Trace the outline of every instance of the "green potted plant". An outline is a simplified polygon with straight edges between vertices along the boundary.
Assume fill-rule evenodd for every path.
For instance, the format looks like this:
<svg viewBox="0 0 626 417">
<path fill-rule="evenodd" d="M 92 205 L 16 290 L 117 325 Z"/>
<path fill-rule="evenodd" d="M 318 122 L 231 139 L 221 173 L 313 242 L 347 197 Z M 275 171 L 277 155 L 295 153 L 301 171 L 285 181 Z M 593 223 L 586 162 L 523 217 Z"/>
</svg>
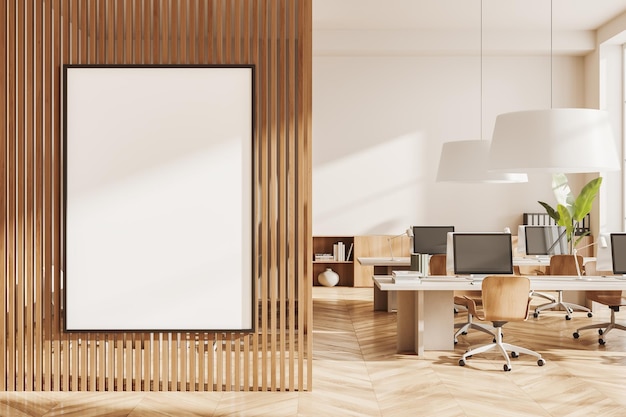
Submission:
<svg viewBox="0 0 626 417">
<path fill-rule="evenodd" d="M 602 177 L 595 178 L 587 183 L 581 190 L 577 197 L 574 196 L 569 186 L 567 178 L 565 174 L 554 174 L 552 182 L 553 189 L 557 201 L 557 205 L 556 209 L 544 202 L 538 201 L 544 208 L 549 216 L 554 219 L 557 225 L 564 227 L 569 247 L 569 254 L 573 253 L 573 250 L 584 236 L 590 233 L 586 232 L 576 238 L 575 233 L 584 217 L 591 211 L 593 202 L 596 197 L 602 182 Z"/>
</svg>

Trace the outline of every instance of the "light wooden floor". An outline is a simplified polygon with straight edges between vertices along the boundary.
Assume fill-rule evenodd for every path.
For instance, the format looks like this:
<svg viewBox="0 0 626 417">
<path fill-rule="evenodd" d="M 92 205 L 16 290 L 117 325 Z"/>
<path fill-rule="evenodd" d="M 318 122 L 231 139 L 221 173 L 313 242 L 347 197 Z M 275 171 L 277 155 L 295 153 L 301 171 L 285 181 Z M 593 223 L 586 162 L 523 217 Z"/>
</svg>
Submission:
<svg viewBox="0 0 626 417">
<path fill-rule="evenodd" d="M 395 313 L 372 312 L 372 289 L 314 287 L 314 388 L 312 392 L 292 393 L 0 393 L 0 416 L 81 416 L 135 417 L 152 416 L 389 416 L 607 416 L 626 416 L 626 332 L 612 331 L 605 346 L 598 346 L 596 330 L 585 331 L 579 340 L 572 339 L 572 332 L 579 326 L 608 318 L 608 313 L 597 313 L 590 319 L 583 313 L 575 313 L 572 321 L 565 321 L 561 313 L 545 312 L 538 318 L 517 324 L 509 323 L 505 328 L 505 339 L 541 352 L 548 364 L 538 368 L 534 359 L 522 356 L 514 360 L 512 372 L 502 372 L 503 359 L 494 353 L 476 356 L 464 367 L 458 367 L 458 358 L 470 345 L 490 342 L 489 336 L 476 332 L 461 337 L 454 352 L 429 352 L 423 357 L 395 354 Z M 626 313 L 619 312 L 618 321 L 626 322 Z"/>
</svg>

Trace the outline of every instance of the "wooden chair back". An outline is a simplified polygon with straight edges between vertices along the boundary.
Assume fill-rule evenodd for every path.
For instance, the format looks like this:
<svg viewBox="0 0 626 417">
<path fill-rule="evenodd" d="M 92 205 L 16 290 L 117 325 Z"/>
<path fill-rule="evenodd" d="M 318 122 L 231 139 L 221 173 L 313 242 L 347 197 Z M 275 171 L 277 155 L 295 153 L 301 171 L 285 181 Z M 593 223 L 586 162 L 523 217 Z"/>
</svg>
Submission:
<svg viewBox="0 0 626 417">
<path fill-rule="evenodd" d="M 506 321 L 523 321 L 527 319 L 528 315 L 530 299 L 530 280 L 523 276 L 499 275 L 484 277 L 482 284 L 482 298 L 484 319 L 493 322 Z"/>
<path fill-rule="evenodd" d="M 447 274 L 446 265 L 446 254 L 433 254 L 430 258 L 429 263 L 429 267 L 430 275 L 441 275 L 445 276 Z"/>
<path fill-rule="evenodd" d="M 566 255 L 563 254 L 559 255 L 554 255 L 550 257 L 549 275 L 566 275 L 575 276 L 578 274 L 574 260 L 574 255 Z M 576 255 L 576 259 L 578 262 L 581 273 L 582 275 L 584 271 L 583 261 L 583 257 L 579 255 Z"/>
</svg>

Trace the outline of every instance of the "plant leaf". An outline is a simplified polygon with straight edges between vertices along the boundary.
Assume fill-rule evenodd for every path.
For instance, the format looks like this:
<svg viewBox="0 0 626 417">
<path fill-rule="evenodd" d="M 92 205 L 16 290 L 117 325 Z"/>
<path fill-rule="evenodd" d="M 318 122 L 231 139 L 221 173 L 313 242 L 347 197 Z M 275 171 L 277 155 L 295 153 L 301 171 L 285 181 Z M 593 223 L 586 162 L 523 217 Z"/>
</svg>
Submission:
<svg viewBox="0 0 626 417">
<path fill-rule="evenodd" d="M 576 199 L 573 206 L 574 209 L 572 215 L 573 219 L 578 222 L 580 221 L 591 211 L 593 202 L 596 197 L 602 182 L 602 177 L 598 177 L 590 181 L 585 185 Z"/>
<path fill-rule="evenodd" d="M 555 173 L 552 177 L 552 186 L 553 192 L 556 198 L 557 203 L 569 208 L 574 204 L 575 198 L 568 183 L 568 179 L 566 175 L 562 173 Z"/>
<path fill-rule="evenodd" d="M 572 219 L 572 217 L 567 207 L 561 204 L 557 205 L 557 210 L 559 214 L 559 221 L 557 225 L 564 226 L 566 230 L 567 240 L 571 241 L 574 229 L 574 225 Z"/>
</svg>

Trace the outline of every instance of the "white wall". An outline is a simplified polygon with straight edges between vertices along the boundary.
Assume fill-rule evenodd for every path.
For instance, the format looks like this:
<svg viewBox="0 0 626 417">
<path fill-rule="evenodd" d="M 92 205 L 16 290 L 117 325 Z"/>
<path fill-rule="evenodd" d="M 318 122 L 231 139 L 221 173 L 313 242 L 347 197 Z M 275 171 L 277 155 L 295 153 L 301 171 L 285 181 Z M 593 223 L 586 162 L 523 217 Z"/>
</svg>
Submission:
<svg viewBox="0 0 626 417">
<path fill-rule="evenodd" d="M 442 142 L 481 138 L 481 102 L 483 107 L 482 122 L 483 140 L 490 140 L 496 116 L 503 112 L 551 107 L 580 107 L 584 105 L 584 60 L 580 57 L 554 57 L 551 95 L 550 56 L 483 56 L 482 99 L 480 57 L 468 54 L 455 56 L 313 56 L 313 235 L 400 234 L 410 225 L 454 224 L 461 231 L 498 231 L 507 226 L 514 230 L 522 219 L 522 212 L 543 212 L 538 199 L 554 204 L 549 174 L 531 174 L 527 184 L 471 184 L 437 183 L 435 179 Z M 573 190 L 581 186 L 583 179 L 570 175 Z"/>
</svg>

